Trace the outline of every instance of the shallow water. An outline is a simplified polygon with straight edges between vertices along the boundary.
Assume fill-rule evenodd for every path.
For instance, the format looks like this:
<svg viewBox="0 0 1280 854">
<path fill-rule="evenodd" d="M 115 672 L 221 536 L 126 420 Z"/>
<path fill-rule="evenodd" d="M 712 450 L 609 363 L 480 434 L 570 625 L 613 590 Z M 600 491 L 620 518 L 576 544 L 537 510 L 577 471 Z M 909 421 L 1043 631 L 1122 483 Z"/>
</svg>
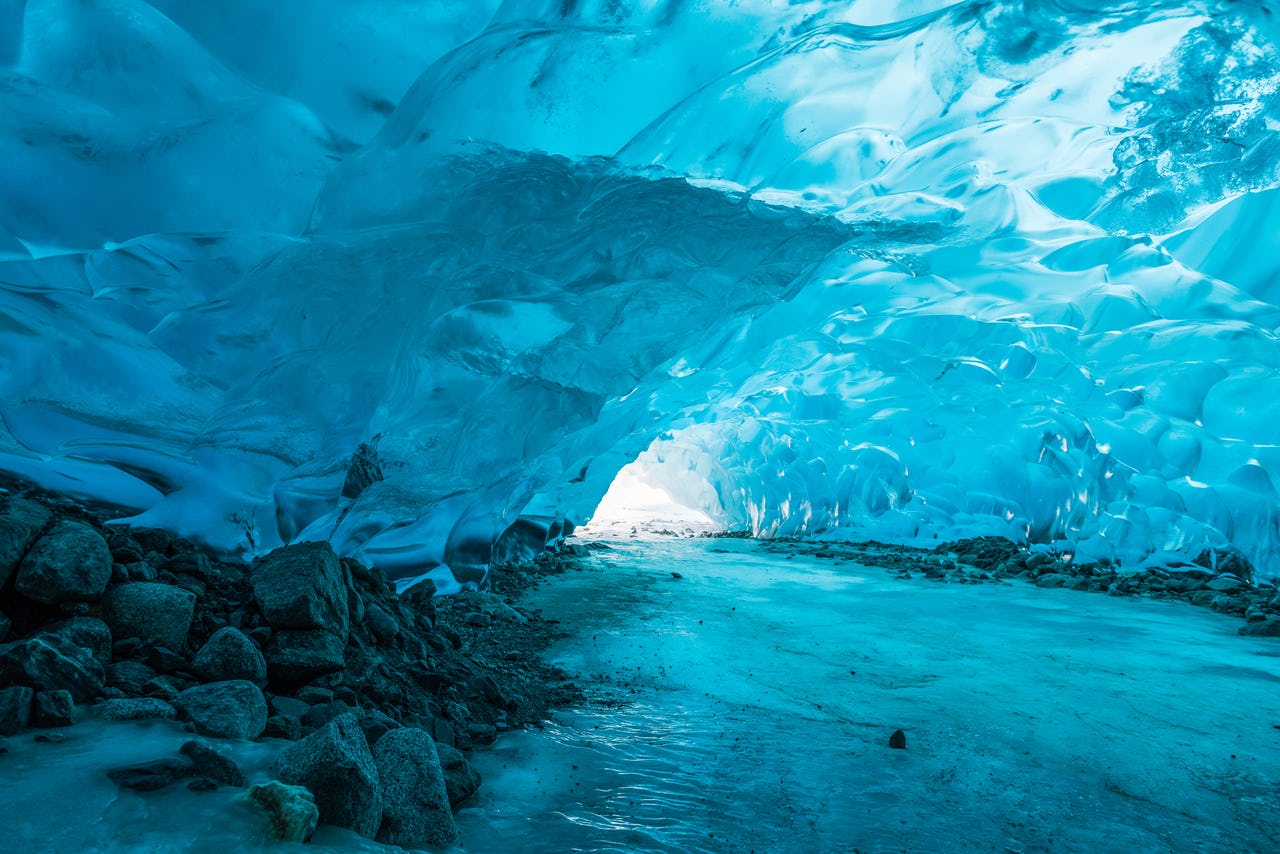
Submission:
<svg viewBox="0 0 1280 854">
<path fill-rule="evenodd" d="M 602 703 L 562 715 L 542 732 L 512 734 L 475 758 L 487 785 L 458 818 L 468 852 L 661 851 L 812 852 L 1267 851 L 1280 844 L 1280 641 L 1237 637 L 1237 620 L 1178 603 L 1125 599 L 1018 584 L 966 586 L 897 580 L 881 569 L 769 553 L 749 541 L 662 539 L 611 543 L 588 567 L 545 583 L 530 603 L 575 633 L 552 652 Z M 889 734 L 905 729 L 908 750 L 888 749 Z"/>
</svg>

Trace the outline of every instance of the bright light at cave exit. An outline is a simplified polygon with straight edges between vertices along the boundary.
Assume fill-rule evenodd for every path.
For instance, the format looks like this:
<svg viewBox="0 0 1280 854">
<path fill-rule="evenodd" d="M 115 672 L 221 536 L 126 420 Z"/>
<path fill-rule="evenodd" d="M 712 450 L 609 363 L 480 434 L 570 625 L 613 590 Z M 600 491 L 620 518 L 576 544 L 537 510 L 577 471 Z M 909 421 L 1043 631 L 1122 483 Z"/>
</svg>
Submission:
<svg viewBox="0 0 1280 854">
<path fill-rule="evenodd" d="M 581 532 L 594 535 L 638 533 L 659 533 L 696 534 L 716 531 L 720 529 L 705 512 L 679 504 L 666 490 L 653 485 L 645 479 L 642 465 L 632 464 L 622 469 L 614 480 L 591 519 Z"/>
</svg>

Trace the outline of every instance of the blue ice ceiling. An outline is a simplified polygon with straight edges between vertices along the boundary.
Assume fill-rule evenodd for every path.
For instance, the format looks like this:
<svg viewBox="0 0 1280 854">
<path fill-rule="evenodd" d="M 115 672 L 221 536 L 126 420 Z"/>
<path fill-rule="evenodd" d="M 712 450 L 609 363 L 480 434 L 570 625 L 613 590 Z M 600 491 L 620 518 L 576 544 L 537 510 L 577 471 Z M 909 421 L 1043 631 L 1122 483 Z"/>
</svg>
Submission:
<svg viewBox="0 0 1280 854">
<path fill-rule="evenodd" d="M 1280 575 L 1280 344 L 1280 204 L 1280 52 L 1269 2 L 931 2 L 924 0 L 769 2 L 289 0 L 0 0 L 0 468 L 57 489 L 135 509 L 138 523 L 165 525 L 236 551 L 319 537 L 403 576 L 434 567 L 439 581 L 472 578 L 499 534 L 518 517 L 587 519 L 619 468 L 636 459 L 652 479 L 727 525 L 778 536 L 822 530 L 910 541 L 988 532 L 1055 544 L 1081 558 L 1166 563 L 1234 544 L 1270 576 Z"/>
</svg>

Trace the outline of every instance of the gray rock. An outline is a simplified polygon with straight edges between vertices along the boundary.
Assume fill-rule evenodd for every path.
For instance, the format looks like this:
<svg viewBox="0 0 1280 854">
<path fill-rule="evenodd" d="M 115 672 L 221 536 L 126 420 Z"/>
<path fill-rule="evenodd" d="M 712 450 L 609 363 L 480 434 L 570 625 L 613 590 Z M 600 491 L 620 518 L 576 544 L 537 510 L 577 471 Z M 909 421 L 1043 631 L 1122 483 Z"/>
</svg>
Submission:
<svg viewBox="0 0 1280 854">
<path fill-rule="evenodd" d="M 269 717 L 266 724 L 263 735 L 267 737 L 283 739 L 291 741 L 295 741 L 302 736 L 302 725 L 300 720 L 296 717 L 288 715 L 277 714 Z"/>
<path fill-rule="evenodd" d="M 399 728 L 387 732 L 378 741 L 373 750 L 373 756 L 381 785 L 383 804 L 383 818 L 377 837 L 378 841 L 401 846 L 444 845 L 456 839 L 457 832 L 450 806 L 444 776 L 433 740 L 429 734 L 418 728 Z"/>
<path fill-rule="evenodd" d="M 355 714 L 348 714 L 335 719 L 311 735 L 285 748 L 277 759 L 276 776 L 285 783 L 304 786 L 314 794 L 321 822 L 347 828 L 372 839 L 379 829 L 382 812 L 382 804 L 377 770 Z"/>
<path fill-rule="evenodd" d="M 267 674 L 266 662 L 261 652 L 253 642 L 239 630 L 229 626 L 217 630 L 196 654 L 191 663 L 192 671 L 208 681 L 221 681 L 242 679 L 265 687 Z"/>
<path fill-rule="evenodd" d="M 236 787 L 243 787 L 247 784 L 244 775 L 234 761 L 210 747 L 195 741 L 187 741 L 180 748 L 179 753 L 191 761 L 198 776 L 209 779 L 220 784 Z"/>
<path fill-rule="evenodd" d="M 272 680 L 293 684 L 308 682 L 318 676 L 341 670 L 345 663 L 345 640 L 327 631 L 316 629 L 306 630 L 282 629 L 274 633 L 264 649 L 268 671 Z"/>
<path fill-rule="evenodd" d="M 371 748 L 389 731 L 400 728 L 402 724 L 384 713 L 375 709 L 366 709 L 359 713 L 360 725 Z"/>
<path fill-rule="evenodd" d="M 175 586 L 151 582 L 140 582 L 114 586 L 108 592 L 104 601 L 104 619 L 115 638 L 137 637 L 145 643 L 180 650 L 185 643 L 194 612 L 196 597 L 190 592 Z"/>
<path fill-rule="evenodd" d="M 400 631 L 400 627 L 397 621 L 385 610 L 377 605 L 370 604 L 366 609 L 364 623 L 371 630 L 378 640 L 384 643 L 391 641 Z"/>
<path fill-rule="evenodd" d="M 1072 583 L 1074 579 L 1071 575 L 1060 573 L 1049 573 L 1038 577 L 1035 581 L 1036 586 L 1043 588 L 1057 588 L 1064 587 Z"/>
<path fill-rule="evenodd" d="M 177 715 L 175 708 L 167 702 L 156 698 L 136 698 L 130 699 L 119 698 L 105 700 L 93 706 L 91 712 L 96 718 L 113 721 L 130 721 L 154 719 L 173 720 Z"/>
<path fill-rule="evenodd" d="M 42 629 L 41 633 L 61 636 L 76 645 L 88 649 L 105 668 L 111 662 L 112 634 L 106 623 L 99 619 L 87 616 L 77 616 L 51 624 Z"/>
<path fill-rule="evenodd" d="M 258 737 L 265 727 L 267 716 L 266 702 L 260 689 L 250 681 L 233 680 L 197 686 L 184 691 L 177 696 L 176 704 L 191 720 L 197 732 L 203 735 L 224 738 L 252 739 Z"/>
<path fill-rule="evenodd" d="M 32 689 L 25 686 L 13 686 L 0 690 L 0 736 L 6 736 L 15 734 L 27 726 L 30 720 L 33 695 Z"/>
<path fill-rule="evenodd" d="M 138 791 L 156 791 L 167 787 L 192 775 L 194 771 L 192 764 L 186 759 L 172 758 L 166 758 L 108 770 L 106 775 L 120 787 Z"/>
<path fill-rule="evenodd" d="M 300 718 L 306 714 L 310 707 L 308 703 L 300 699 L 281 696 L 272 696 L 269 701 L 269 706 L 272 713 L 287 715 Z"/>
<path fill-rule="evenodd" d="M 481 784 L 481 776 L 467 761 L 462 753 L 454 747 L 437 742 L 436 748 L 442 770 L 444 774 L 446 789 L 451 807 L 455 807 L 469 798 L 478 790 Z"/>
<path fill-rule="evenodd" d="M 32 721 L 35 726 L 49 728 L 70 726 L 76 719 L 76 707 L 70 692 L 60 689 L 51 691 L 44 691 L 36 694 L 32 711 Z"/>
<path fill-rule="evenodd" d="M 286 842 L 309 842 L 319 821 L 319 811 L 311 792 L 301 786 L 290 786 L 275 780 L 264 784 L 253 785 L 245 794 L 246 800 L 262 808 L 269 818 L 272 838 Z"/>
<path fill-rule="evenodd" d="M 122 689 L 125 693 L 137 695 L 144 693 L 144 686 L 157 676 L 153 669 L 138 661 L 126 659 L 109 665 L 106 670 L 106 684 Z"/>
<path fill-rule="evenodd" d="M 111 577 L 112 560 L 106 541 L 92 528 L 81 522 L 63 520 L 56 523 L 36 540 L 19 565 L 15 587 L 23 596 L 34 601 L 49 604 L 98 600 Z"/>
<path fill-rule="evenodd" d="M 1220 575 L 1207 583 L 1205 586 L 1207 589 L 1219 592 L 1233 592 L 1241 589 L 1246 586 L 1244 581 L 1232 575 Z"/>
<path fill-rule="evenodd" d="M 11 497 L 6 501 L 0 514 L 0 587 L 6 583 L 51 516 L 49 509 L 38 503 L 17 497 Z"/>
<path fill-rule="evenodd" d="M 1238 630 L 1238 634 L 1248 636 L 1275 637 L 1280 637 L 1280 618 L 1274 617 L 1269 617 L 1263 620 L 1251 622 L 1247 623 Z"/>
<path fill-rule="evenodd" d="M 255 598 L 264 616 L 274 628 L 303 629 L 324 629 L 336 634 L 344 645 L 350 624 L 345 574 L 329 543 L 312 542 L 278 548 L 260 559 L 251 568 L 251 581 Z"/>
<path fill-rule="evenodd" d="M 88 649 L 77 645 L 61 636 L 40 634 L 36 636 L 0 646 L 0 678 L 14 684 L 25 685 L 40 690 L 68 690 L 77 702 L 85 702 L 97 696 L 103 688 L 105 674 L 101 665 Z"/>
</svg>

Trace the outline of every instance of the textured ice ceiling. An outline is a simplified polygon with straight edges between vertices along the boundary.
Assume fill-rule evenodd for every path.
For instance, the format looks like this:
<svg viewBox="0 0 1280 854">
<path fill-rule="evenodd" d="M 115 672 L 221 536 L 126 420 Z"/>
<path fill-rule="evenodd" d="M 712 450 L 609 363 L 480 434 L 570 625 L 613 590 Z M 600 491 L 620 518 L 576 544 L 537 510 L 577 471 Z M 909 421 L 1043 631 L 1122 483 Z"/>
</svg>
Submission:
<svg viewBox="0 0 1280 854">
<path fill-rule="evenodd" d="M 234 550 L 321 536 L 398 574 L 473 579 L 500 533 L 519 517 L 585 520 L 621 467 L 639 456 L 644 475 L 724 524 L 768 535 L 838 531 L 895 540 L 992 533 L 1056 544 L 1080 557 L 1166 563 L 1234 544 L 1275 577 L 1280 516 L 1280 278 L 1280 55 L 1272 3 L 1055 0 L 944 3 L 925 0 L 662 2 L 655 0 L 199 0 L 0 0 L 0 468 L 47 486 L 139 510 L 138 523 L 166 525 Z"/>
</svg>

